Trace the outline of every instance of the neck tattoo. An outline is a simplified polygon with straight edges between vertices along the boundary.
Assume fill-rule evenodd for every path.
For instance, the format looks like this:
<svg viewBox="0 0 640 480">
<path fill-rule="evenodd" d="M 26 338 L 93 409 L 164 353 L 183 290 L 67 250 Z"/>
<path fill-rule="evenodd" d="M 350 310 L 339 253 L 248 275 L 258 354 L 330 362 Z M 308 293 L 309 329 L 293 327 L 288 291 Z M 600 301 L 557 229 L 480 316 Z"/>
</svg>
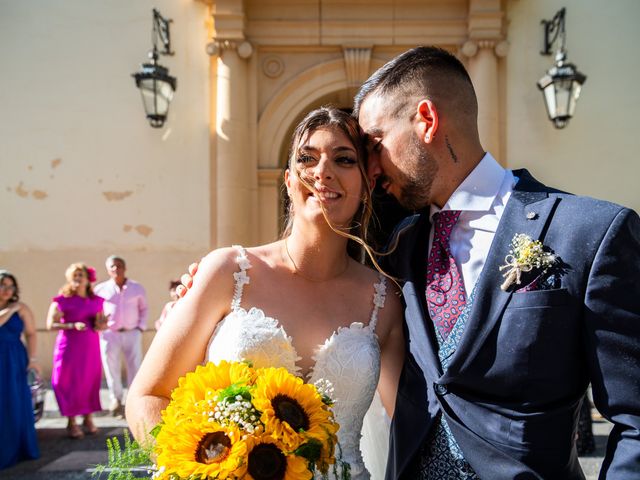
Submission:
<svg viewBox="0 0 640 480">
<path fill-rule="evenodd" d="M 293 267 L 294 271 L 294 275 L 297 275 L 309 281 L 319 283 L 325 282 L 339 277 L 344 274 L 347 270 L 349 266 L 350 262 L 347 256 L 346 261 L 344 267 L 337 273 L 327 278 L 321 279 L 310 277 L 303 273 L 298 267 L 296 263 L 292 257 L 288 248 L 287 238 L 284 239 L 284 244 L 286 255 Z"/>
<path fill-rule="evenodd" d="M 445 139 L 446 145 L 449 151 L 451 157 L 454 163 L 456 163 L 458 162 L 458 158 L 455 152 L 454 151 L 452 146 L 447 135 L 445 135 Z"/>
</svg>

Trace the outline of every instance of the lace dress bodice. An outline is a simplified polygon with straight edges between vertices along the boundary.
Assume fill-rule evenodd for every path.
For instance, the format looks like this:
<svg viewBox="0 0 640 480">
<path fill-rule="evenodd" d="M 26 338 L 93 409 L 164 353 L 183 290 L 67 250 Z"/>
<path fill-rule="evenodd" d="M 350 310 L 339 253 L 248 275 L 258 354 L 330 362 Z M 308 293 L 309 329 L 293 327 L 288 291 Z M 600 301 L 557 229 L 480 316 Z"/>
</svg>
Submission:
<svg viewBox="0 0 640 480">
<path fill-rule="evenodd" d="M 335 417 L 340 426 L 338 438 L 342 452 L 342 459 L 350 464 L 352 480 L 362 480 L 370 478 L 364 464 L 360 450 L 360 438 L 364 417 L 374 397 L 380 373 L 380 350 L 375 330 L 379 309 L 384 306 L 386 291 L 385 277 L 381 276 L 379 282 L 374 285 L 373 304 L 369 323 L 355 322 L 336 330 L 323 344 L 318 346 L 313 357 L 315 363 L 305 380 L 312 383 L 322 379 L 330 381 L 333 387 L 334 411 Z M 237 246 L 239 271 L 235 273 L 235 290 L 230 312 L 218 323 L 207 348 L 206 361 L 217 363 L 223 360 L 232 361 L 250 360 L 255 367 L 283 367 L 292 373 L 301 376 L 300 369 L 297 363 L 300 359 L 292 341 L 278 320 L 268 316 L 259 308 L 253 307 L 247 310 L 241 306 L 243 287 L 250 282 L 247 271 L 251 266 L 245 250 Z"/>
</svg>

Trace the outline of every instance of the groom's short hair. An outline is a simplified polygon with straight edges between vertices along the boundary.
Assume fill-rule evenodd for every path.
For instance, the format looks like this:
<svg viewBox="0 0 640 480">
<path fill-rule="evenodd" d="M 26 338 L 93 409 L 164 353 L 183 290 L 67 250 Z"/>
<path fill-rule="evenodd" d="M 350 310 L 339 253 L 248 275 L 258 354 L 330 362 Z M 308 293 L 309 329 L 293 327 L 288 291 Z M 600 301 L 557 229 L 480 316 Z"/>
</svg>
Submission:
<svg viewBox="0 0 640 480">
<path fill-rule="evenodd" d="M 371 94 L 383 96 L 392 96 L 397 99 L 393 112 L 387 112 L 395 117 L 401 115 L 411 100 L 418 96 L 423 97 L 429 97 L 436 102 L 446 99 L 447 103 L 456 103 L 457 114 L 465 112 L 477 116 L 477 101 L 471 79 L 463 64 L 451 53 L 441 48 L 432 46 L 420 46 L 407 51 L 392 59 L 374 73 L 362 86 L 355 97 L 353 114 L 357 119 L 362 102 Z"/>
</svg>

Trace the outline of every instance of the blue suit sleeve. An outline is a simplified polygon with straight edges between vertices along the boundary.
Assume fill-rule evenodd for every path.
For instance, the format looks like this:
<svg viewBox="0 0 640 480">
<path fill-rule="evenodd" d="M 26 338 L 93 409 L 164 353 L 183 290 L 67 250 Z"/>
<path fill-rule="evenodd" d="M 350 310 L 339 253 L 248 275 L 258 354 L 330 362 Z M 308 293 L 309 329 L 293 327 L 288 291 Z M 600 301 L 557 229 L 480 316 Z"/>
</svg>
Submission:
<svg viewBox="0 0 640 480">
<path fill-rule="evenodd" d="M 635 212 L 625 208 L 615 216 L 596 253 L 588 279 L 585 300 L 585 342 L 595 405 L 605 418 L 614 423 L 607 445 L 607 449 L 599 479 L 620 480 L 640 479 L 640 220 Z"/>
</svg>

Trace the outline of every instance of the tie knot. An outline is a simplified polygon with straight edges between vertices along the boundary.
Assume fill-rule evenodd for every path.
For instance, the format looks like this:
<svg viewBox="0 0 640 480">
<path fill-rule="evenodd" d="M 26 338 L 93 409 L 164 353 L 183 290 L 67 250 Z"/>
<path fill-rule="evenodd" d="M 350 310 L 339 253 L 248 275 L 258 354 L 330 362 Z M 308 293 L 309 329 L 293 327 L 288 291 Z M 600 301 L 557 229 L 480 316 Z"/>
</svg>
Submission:
<svg viewBox="0 0 640 480">
<path fill-rule="evenodd" d="M 436 212 L 433 217 L 434 233 L 434 240 L 438 240 L 443 245 L 448 245 L 450 235 L 459 218 L 461 211 L 449 210 L 445 211 Z"/>
</svg>

